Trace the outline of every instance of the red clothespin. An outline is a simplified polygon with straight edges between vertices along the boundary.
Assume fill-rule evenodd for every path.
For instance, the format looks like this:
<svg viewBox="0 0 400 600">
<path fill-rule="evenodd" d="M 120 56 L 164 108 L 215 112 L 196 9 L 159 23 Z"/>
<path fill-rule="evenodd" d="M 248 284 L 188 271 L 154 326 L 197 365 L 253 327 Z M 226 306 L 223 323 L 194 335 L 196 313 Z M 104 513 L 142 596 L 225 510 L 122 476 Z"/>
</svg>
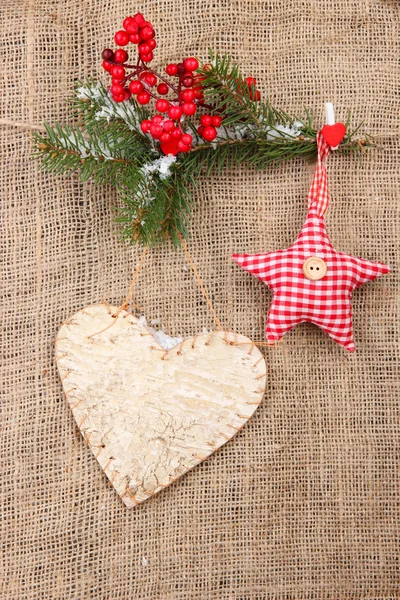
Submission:
<svg viewBox="0 0 400 600">
<path fill-rule="evenodd" d="M 335 123 L 334 109 L 333 104 L 329 102 L 325 104 L 326 116 L 326 125 L 322 128 L 321 133 L 325 140 L 330 146 L 332 150 L 337 149 L 339 145 L 345 136 L 346 132 L 346 126 L 342 122 Z"/>
</svg>

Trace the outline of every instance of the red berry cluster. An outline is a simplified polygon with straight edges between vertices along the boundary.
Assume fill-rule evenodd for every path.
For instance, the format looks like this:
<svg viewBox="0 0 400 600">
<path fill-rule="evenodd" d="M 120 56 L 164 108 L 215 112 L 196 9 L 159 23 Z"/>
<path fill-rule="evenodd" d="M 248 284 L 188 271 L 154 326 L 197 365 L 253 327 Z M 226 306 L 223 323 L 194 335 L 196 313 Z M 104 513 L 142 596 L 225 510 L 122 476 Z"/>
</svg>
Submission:
<svg viewBox="0 0 400 600">
<path fill-rule="evenodd" d="M 170 119 L 165 119 L 160 115 L 153 116 L 151 121 L 147 120 L 142 121 L 141 126 L 142 131 L 151 135 L 154 139 L 159 140 L 162 148 L 165 154 L 176 154 L 179 152 L 186 152 L 190 150 L 193 140 L 191 134 L 183 133 L 181 129 L 175 125 L 174 121 Z M 174 152 L 176 148 L 178 152 Z"/>
<path fill-rule="evenodd" d="M 138 56 L 136 65 L 128 65 L 128 52 L 121 48 L 115 50 L 105 49 L 102 53 L 103 67 L 112 77 L 110 92 L 114 101 L 122 102 L 130 99 L 132 95 L 136 97 L 136 101 L 142 105 L 148 105 L 152 97 L 155 101 L 155 107 L 158 112 L 151 120 L 144 120 L 141 124 L 142 131 L 152 136 L 154 140 L 158 140 L 162 151 L 166 154 L 175 154 L 190 151 L 194 139 L 182 127 L 186 117 L 194 116 L 199 107 L 214 109 L 205 103 L 202 84 L 204 77 L 194 72 L 199 68 L 198 60 L 190 56 L 179 63 L 169 63 L 164 70 L 168 76 L 176 78 L 176 82 L 172 83 L 164 76 L 160 75 L 147 65 L 153 60 L 153 51 L 156 46 L 154 27 L 139 12 L 134 16 L 125 18 L 122 29 L 116 32 L 114 39 L 117 46 L 126 46 L 131 43 L 138 46 Z M 196 131 L 206 141 L 213 141 L 217 136 L 216 128 L 221 125 L 222 116 L 206 114 L 200 118 L 200 125 Z M 247 78 L 248 86 L 254 91 L 255 79 Z M 204 69 L 211 68 L 211 65 L 204 65 Z M 173 96 L 167 100 L 166 95 Z"/>
<path fill-rule="evenodd" d="M 157 45 L 154 38 L 155 32 L 151 23 L 145 20 L 142 14 L 138 13 L 133 17 L 127 17 L 123 23 L 123 28 L 115 33 L 114 40 L 117 46 L 127 46 L 129 42 L 138 46 L 139 60 L 143 63 L 150 63 L 153 59 L 153 51 Z M 110 89 L 113 99 L 117 102 L 122 102 L 130 99 L 132 91 L 125 85 L 130 78 L 126 74 L 126 69 L 130 69 L 133 67 L 126 64 L 128 60 L 128 54 L 126 50 L 120 48 L 114 51 L 110 49 L 105 49 L 102 53 L 103 62 L 102 67 L 112 75 L 112 84 Z M 146 96 L 144 96 L 141 103 L 146 104 L 150 99 L 150 95 L 146 103 Z"/>
<path fill-rule="evenodd" d="M 217 134 L 216 127 L 220 126 L 222 122 L 222 118 L 217 115 L 211 116 L 213 115 L 203 114 L 200 119 L 200 125 L 197 130 L 200 136 L 204 138 L 205 140 L 210 142 L 214 140 Z"/>
</svg>

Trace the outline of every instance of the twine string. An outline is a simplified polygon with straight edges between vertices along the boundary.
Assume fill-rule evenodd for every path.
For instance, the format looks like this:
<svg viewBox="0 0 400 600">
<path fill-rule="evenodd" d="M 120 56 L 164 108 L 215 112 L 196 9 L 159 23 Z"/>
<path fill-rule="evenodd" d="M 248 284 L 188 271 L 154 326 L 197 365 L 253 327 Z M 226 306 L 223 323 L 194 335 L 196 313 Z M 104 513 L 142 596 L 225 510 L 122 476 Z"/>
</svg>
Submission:
<svg viewBox="0 0 400 600">
<path fill-rule="evenodd" d="M 178 232 L 178 236 L 186 256 L 195 276 L 197 282 L 201 290 L 209 308 L 213 315 L 218 331 L 224 331 L 223 327 L 210 298 L 206 290 L 203 282 L 199 274 L 192 258 L 185 242 L 181 235 Z M 129 305 L 135 283 L 137 279 L 149 248 L 147 245 L 143 251 L 140 260 L 133 277 L 125 300 L 113 315 L 113 322 L 109 327 L 113 324 L 121 311 L 126 310 Z M 280 342 L 272 344 L 264 341 L 250 340 L 251 350 L 254 345 L 261 347 L 277 346 Z M 235 342 L 228 342 L 233 345 L 244 345 L 250 342 L 245 342 L 233 341 Z"/>
<path fill-rule="evenodd" d="M 180 241 L 189 263 L 193 271 L 195 277 L 205 299 L 214 317 L 215 322 L 219 331 L 224 331 L 220 320 L 217 315 L 211 300 L 205 288 L 202 280 L 198 272 L 191 256 L 188 250 L 186 243 L 180 233 L 177 233 L 178 237 Z"/>
<path fill-rule="evenodd" d="M 143 251 L 138 265 L 133 276 L 127 295 L 124 301 L 113 315 L 115 317 L 117 317 L 121 311 L 125 310 L 128 308 L 133 291 L 134 286 L 138 277 L 140 271 L 146 256 L 149 249 L 146 245 Z"/>
</svg>

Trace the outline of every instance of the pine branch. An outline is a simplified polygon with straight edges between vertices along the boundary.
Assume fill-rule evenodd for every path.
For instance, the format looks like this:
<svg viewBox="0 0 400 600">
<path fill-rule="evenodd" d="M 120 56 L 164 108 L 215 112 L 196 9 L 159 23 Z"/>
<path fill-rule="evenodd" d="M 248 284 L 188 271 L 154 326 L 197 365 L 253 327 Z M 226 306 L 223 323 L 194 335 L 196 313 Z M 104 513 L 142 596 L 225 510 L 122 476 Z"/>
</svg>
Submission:
<svg viewBox="0 0 400 600">
<path fill-rule="evenodd" d="M 117 123 L 100 132 L 83 133 L 78 127 L 56 124 L 54 128 L 45 123 L 47 136 L 45 137 L 35 132 L 33 157 L 41 160 L 41 168 L 47 171 L 68 176 L 78 171 L 80 181 L 84 182 L 91 178 L 98 184 L 115 183 L 119 173 L 123 172 L 127 165 L 143 162 L 149 155 L 149 148 L 144 145 L 140 146 L 138 142 L 129 132 L 123 132 Z"/>
<path fill-rule="evenodd" d="M 126 180 L 118 187 L 119 195 L 122 201 L 122 205 L 117 211 L 116 221 L 121 225 L 123 239 L 147 245 L 153 245 L 170 238 L 175 245 L 179 245 L 179 234 L 186 237 L 193 200 L 190 190 L 190 182 L 185 177 L 179 166 L 171 165 L 169 175 L 163 178 L 157 171 L 151 177 L 145 166 L 141 169 L 132 174 L 132 179 Z"/>
<path fill-rule="evenodd" d="M 215 111 L 220 111 L 224 116 L 224 125 L 241 124 L 253 125 L 258 134 L 269 133 L 278 125 L 288 124 L 293 125 L 296 119 L 283 112 L 272 107 L 268 102 L 264 103 L 256 100 L 257 92 L 255 85 L 249 86 L 246 80 L 240 72 L 238 65 L 234 64 L 229 56 L 215 54 L 209 48 L 209 58 L 211 66 L 197 70 L 203 79 L 202 84 L 207 102 L 215 107 Z"/>
<path fill-rule="evenodd" d="M 249 86 L 229 57 L 214 55 L 210 49 L 211 68 L 199 69 L 207 103 L 214 115 L 220 112 L 224 115 L 223 124 L 217 128 L 217 136 L 213 142 L 207 142 L 198 134 L 198 124 L 187 118 L 181 119 L 180 126 L 193 135 L 193 144 L 189 151 L 173 156 L 163 154 L 157 141 L 140 129 L 140 122 L 151 117 L 150 111 L 133 100 L 116 103 L 102 83 L 89 80 L 77 83 L 74 97 L 71 102 L 78 124 L 73 126 L 56 124 L 53 128 L 45 123 L 46 135 L 34 134 L 34 157 L 40 160 L 43 170 L 66 176 L 77 173 L 81 182 L 91 179 L 98 184 L 110 184 L 116 188 L 122 205 L 117 209 L 116 220 L 120 225 L 122 238 L 132 243 L 153 245 L 169 239 L 176 245 L 180 245 L 180 236 L 186 238 L 193 203 L 192 191 L 198 185 L 199 175 L 220 174 L 223 169 L 243 165 L 259 169 L 296 157 L 313 157 L 317 155 L 316 135 L 311 116 L 307 111 L 305 119 L 296 118 L 274 108 L 267 102 L 255 101 L 257 91 L 254 85 Z M 372 145 L 370 137 L 359 141 L 354 138 L 359 128 L 351 132 L 348 118 L 346 135 L 337 152 L 361 152 Z"/>
</svg>

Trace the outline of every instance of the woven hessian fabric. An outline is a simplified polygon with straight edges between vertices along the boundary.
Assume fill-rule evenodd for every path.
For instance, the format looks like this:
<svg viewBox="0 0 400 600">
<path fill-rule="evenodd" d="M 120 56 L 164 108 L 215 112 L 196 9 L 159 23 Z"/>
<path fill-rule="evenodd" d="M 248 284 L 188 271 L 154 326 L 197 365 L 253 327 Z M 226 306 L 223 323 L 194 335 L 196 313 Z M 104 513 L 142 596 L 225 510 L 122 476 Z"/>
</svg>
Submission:
<svg viewBox="0 0 400 600">
<path fill-rule="evenodd" d="M 4 0 L 0 3 L 2 54 L 0 114 L 2 231 L 1 242 L 2 339 L 1 460 L 1 525 L 0 598 L 6 600 L 92 599 L 153 600 L 386 600 L 399 598 L 399 329 L 398 325 L 399 143 L 398 133 L 400 17 L 398 0 L 323 0 L 287 1 L 233 0 L 143 1 L 140 6 L 123 0 Z M 67 119 L 70 109 L 66 102 L 74 80 L 88 74 L 100 76 L 100 54 L 126 15 L 140 9 L 157 30 L 156 62 L 160 65 L 193 55 L 205 61 L 209 48 L 232 55 L 246 76 L 257 77 L 257 88 L 277 107 L 303 116 L 305 106 L 314 113 L 317 128 L 323 124 L 325 101 L 334 102 L 337 120 L 345 120 L 349 108 L 355 124 L 364 120 L 366 129 L 377 137 L 378 148 L 358 158 L 334 153 L 329 157 L 331 202 L 325 218 L 332 243 L 337 250 L 390 265 L 392 272 L 356 290 L 352 300 L 357 351 L 349 354 L 313 324 L 303 323 L 292 330 L 273 348 L 266 349 L 268 376 L 266 397 L 252 419 L 232 441 L 174 485 L 133 510 L 125 509 L 83 442 L 63 395 L 54 362 L 53 340 L 62 321 L 82 307 L 104 298 L 118 305 L 123 301 L 141 250 L 120 243 L 111 208 L 118 202 L 111 189 L 45 175 L 31 159 L 31 127 Z M 316 164 L 299 159 L 259 172 L 243 167 L 201 180 L 188 246 L 224 327 L 257 339 L 264 338 L 264 319 L 273 296 L 266 286 L 237 267 L 231 259 L 232 252 L 266 252 L 288 247 L 297 236 L 307 213 L 307 193 Z M 135 302 L 145 308 L 148 319 L 159 319 L 170 334 L 189 336 L 213 327 L 213 318 L 182 253 L 167 245 L 148 254 L 135 288 Z"/>
</svg>

